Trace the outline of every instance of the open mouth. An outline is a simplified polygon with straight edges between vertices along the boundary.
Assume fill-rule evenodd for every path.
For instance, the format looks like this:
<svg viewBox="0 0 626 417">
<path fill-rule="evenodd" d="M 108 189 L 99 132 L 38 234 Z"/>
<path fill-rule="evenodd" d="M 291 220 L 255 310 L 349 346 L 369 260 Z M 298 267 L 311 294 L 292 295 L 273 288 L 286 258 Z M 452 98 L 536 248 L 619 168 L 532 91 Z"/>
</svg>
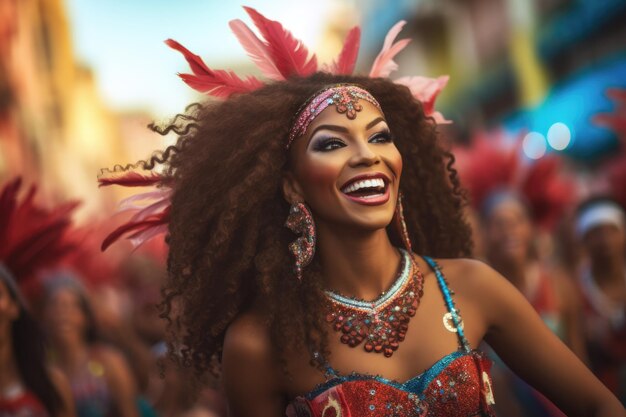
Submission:
<svg viewBox="0 0 626 417">
<path fill-rule="evenodd" d="M 369 205 L 374 205 L 383 204 L 389 200 L 389 180 L 382 174 L 370 175 L 365 176 L 361 175 L 354 178 L 349 181 L 341 187 L 341 192 L 349 199 L 358 203 Z"/>
</svg>

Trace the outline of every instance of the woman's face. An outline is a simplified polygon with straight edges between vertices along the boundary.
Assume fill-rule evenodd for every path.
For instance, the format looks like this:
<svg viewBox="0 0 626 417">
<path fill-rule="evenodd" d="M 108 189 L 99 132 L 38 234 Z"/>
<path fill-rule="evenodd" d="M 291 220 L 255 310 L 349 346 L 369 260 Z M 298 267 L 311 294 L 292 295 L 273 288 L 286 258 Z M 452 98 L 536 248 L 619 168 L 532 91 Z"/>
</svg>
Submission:
<svg viewBox="0 0 626 417">
<path fill-rule="evenodd" d="M 310 124 L 305 134 L 293 142 L 291 149 L 292 172 L 287 176 L 285 193 L 290 202 L 305 201 L 314 213 L 316 223 L 325 222 L 331 225 L 352 226 L 362 229 L 373 230 L 386 227 L 392 219 L 398 196 L 398 190 L 402 167 L 402 158 L 392 139 L 391 133 L 383 115 L 378 108 L 365 100 L 361 100 L 362 109 L 352 121 L 344 114 L 338 113 L 335 106 L 329 106 Z"/>
<path fill-rule="evenodd" d="M 521 203 L 513 198 L 507 198 L 499 202 L 492 209 L 487 219 L 485 231 L 485 241 L 490 258 L 503 262 L 520 261 L 524 262 L 528 259 L 531 244 L 532 234 L 532 226 L 525 208 Z"/>
<path fill-rule="evenodd" d="M 45 315 L 47 322 L 47 326 L 53 338 L 59 338 L 82 336 L 85 330 L 87 324 L 87 320 L 81 307 L 79 297 L 73 290 L 66 288 L 58 288 L 50 295 L 46 304 Z"/>
<path fill-rule="evenodd" d="M 626 244 L 626 236 L 623 230 L 613 224 L 601 224 L 590 229 L 583 237 L 583 243 L 593 262 L 606 262 L 615 259 L 622 258 Z"/>
</svg>

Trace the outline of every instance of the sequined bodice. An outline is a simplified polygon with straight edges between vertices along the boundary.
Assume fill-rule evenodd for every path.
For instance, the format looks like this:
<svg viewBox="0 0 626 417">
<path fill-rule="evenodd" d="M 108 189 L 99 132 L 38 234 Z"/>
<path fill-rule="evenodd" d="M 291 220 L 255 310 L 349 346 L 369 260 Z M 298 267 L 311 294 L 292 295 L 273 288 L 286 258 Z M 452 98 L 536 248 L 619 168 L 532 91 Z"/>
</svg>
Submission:
<svg viewBox="0 0 626 417">
<path fill-rule="evenodd" d="M 491 406 L 494 402 L 491 387 L 490 371 L 491 363 L 481 352 L 471 349 L 463 333 L 461 320 L 452 300 L 451 294 L 438 266 L 431 258 L 423 257 L 435 272 L 449 312 L 453 317 L 454 329 L 459 339 L 459 349 L 445 356 L 421 374 L 403 383 L 376 376 L 358 373 L 340 375 L 329 367 L 330 378 L 312 391 L 296 398 L 287 408 L 287 417 L 359 417 L 363 416 L 392 417 L 436 417 L 495 416 Z"/>
</svg>

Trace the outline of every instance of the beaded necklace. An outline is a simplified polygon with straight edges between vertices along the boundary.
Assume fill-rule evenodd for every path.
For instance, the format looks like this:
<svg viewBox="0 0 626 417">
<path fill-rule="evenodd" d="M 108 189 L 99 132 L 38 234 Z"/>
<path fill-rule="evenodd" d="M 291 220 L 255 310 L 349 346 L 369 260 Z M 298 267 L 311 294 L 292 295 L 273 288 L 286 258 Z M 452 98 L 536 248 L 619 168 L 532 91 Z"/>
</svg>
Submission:
<svg viewBox="0 0 626 417">
<path fill-rule="evenodd" d="M 398 276 L 389 290 L 382 293 L 375 301 L 367 301 L 343 296 L 331 291 L 325 291 L 333 310 L 326 317 L 327 322 L 332 323 L 334 330 L 342 333 L 339 341 L 354 348 L 363 342 L 365 352 L 383 353 L 385 357 L 391 357 L 405 337 L 410 319 L 415 314 L 422 296 L 424 277 L 409 252 L 399 248 L 402 257 Z"/>
</svg>

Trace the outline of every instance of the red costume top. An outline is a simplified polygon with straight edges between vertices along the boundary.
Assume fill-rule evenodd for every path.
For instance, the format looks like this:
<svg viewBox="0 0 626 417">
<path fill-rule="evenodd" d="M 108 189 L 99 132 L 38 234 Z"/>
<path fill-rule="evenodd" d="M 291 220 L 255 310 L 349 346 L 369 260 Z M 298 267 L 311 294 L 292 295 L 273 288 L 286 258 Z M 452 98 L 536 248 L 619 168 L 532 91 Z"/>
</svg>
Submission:
<svg viewBox="0 0 626 417">
<path fill-rule="evenodd" d="M 403 383 L 372 375 L 357 373 L 342 376 L 329 366 L 327 368 L 328 380 L 310 392 L 294 399 L 287 409 L 287 417 L 363 417 L 367 416 L 386 417 L 435 417 L 496 416 L 491 406 L 494 402 L 489 371 L 492 363 L 478 350 L 471 350 L 458 319 L 455 326 L 459 341 L 460 349 L 443 357 L 424 372 Z M 449 313 L 459 315 L 453 304 L 451 293 L 437 265 L 429 257 L 423 257 L 435 271 Z"/>
</svg>

